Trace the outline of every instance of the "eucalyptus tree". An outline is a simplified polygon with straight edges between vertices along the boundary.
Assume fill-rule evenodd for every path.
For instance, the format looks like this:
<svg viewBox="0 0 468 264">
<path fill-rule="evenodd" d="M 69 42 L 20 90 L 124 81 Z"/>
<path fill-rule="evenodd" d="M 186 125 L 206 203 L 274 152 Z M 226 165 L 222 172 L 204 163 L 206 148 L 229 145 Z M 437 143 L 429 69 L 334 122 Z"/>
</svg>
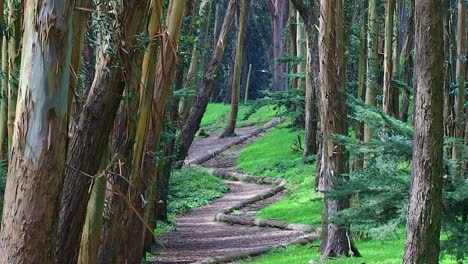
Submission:
<svg viewBox="0 0 468 264">
<path fill-rule="evenodd" d="M 301 0 L 292 0 L 292 2 L 298 11 L 304 23 L 307 41 L 307 52 L 306 75 L 306 89 L 305 112 L 305 137 L 304 156 L 308 156 L 316 154 L 318 150 L 317 143 L 318 118 L 317 95 L 319 92 L 317 88 L 318 86 L 316 79 L 319 74 L 319 66 L 317 38 L 318 18 L 317 20 L 318 2 L 314 0 L 303 1 Z"/>
<path fill-rule="evenodd" d="M 241 74 L 244 56 L 245 42 L 245 38 L 248 24 L 249 12 L 250 0 L 242 0 L 241 7 L 240 18 L 240 22 L 239 29 L 237 33 L 237 37 L 234 69 L 233 76 L 234 80 L 233 81 L 231 92 L 231 107 L 229 120 L 227 125 L 224 131 L 220 137 L 225 137 L 230 136 L 234 133 L 237 119 L 239 104 L 240 94 L 241 78 Z"/>
<path fill-rule="evenodd" d="M 442 90 L 444 79 L 444 53 L 440 52 L 444 46 L 444 41 L 442 27 L 442 0 L 415 0 L 415 51 L 416 91 L 415 98 L 412 173 L 412 184 L 407 215 L 407 229 L 406 244 L 402 263 L 439 263 L 440 237 L 442 206 L 443 147 L 444 138 L 443 121 L 443 94 Z"/>
<path fill-rule="evenodd" d="M 368 18 L 367 47 L 368 51 L 367 60 L 368 58 L 367 67 L 367 75 L 366 90 L 365 103 L 370 106 L 376 106 L 376 100 L 378 85 L 378 74 L 379 70 L 378 55 L 379 27 L 378 23 L 377 0 L 369 0 L 368 5 Z M 371 126 L 368 124 L 364 124 L 364 142 L 369 143 L 372 137 Z M 364 166 L 367 166 L 369 157 L 365 157 Z"/>
<path fill-rule="evenodd" d="M 348 162 L 349 156 L 345 146 L 334 137 L 341 135 L 346 136 L 346 109 L 345 104 L 346 92 L 343 38 L 343 0 L 321 0 L 320 15 L 319 41 L 321 92 L 320 102 L 321 110 L 321 121 L 322 139 L 319 170 L 317 172 L 320 184 L 318 189 L 325 194 L 324 204 L 322 236 L 322 243 L 320 247 L 322 254 L 322 259 L 353 255 L 361 256 L 350 237 L 350 230 L 348 226 L 340 226 L 329 221 L 329 217 L 338 211 L 349 208 L 349 197 L 330 197 L 329 192 L 345 178 L 348 171 Z"/>
<path fill-rule="evenodd" d="M 57 224 L 65 163 L 67 132 L 67 116 L 68 93 L 71 53 L 72 47 L 71 43 L 72 31 L 71 27 L 73 8 L 71 1 L 26 1 L 24 8 L 24 26 L 22 42 L 23 49 L 19 79 L 18 105 L 16 113 L 6 191 L 5 196 L 0 244 L 0 263 L 53 263 L 55 259 L 54 249 L 57 238 Z"/>
<path fill-rule="evenodd" d="M 284 32 L 288 25 L 289 17 L 289 8 L 290 0 L 269 0 L 270 6 L 270 10 L 272 18 L 273 42 L 274 47 L 273 78 L 273 91 L 286 91 L 288 88 L 288 82 L 287 78 L 288 64 L 280 60 L 287 56 L 288 40 Z"/>
<path fill-rule="evenodd" d="M 148 10 L 148 0 L 132 0 L 128 1 L 114 0 L 105 5 L 99 5 L 104 9 L 96 13 L 103 24 L 98 27 L 98 45 L 96 49 L 96 62 L 94 79 L 88 96 L 76 123 L 77 129 L 73 131 L 69 143 L 67 153 L 67 166 L 65 170 L 65 177 L 58 233 L 58 240 L 56 246 L 57 263 L 76 263 L 78 256 L 83 225 L 85 221 L 88 200 L 90 195 L 88 191 L 93 181 L 85 175 L 96 175 L 98 171 L 103 155 L 108 146 L 110 132 L 126 85 L 126 76 L 132 76 L 132 71 L 141 71 L 137 67 L 133 67 L 133 57 L 134 51 L 142 52 L 133 48 L 138 45 L 135 36 L 141 32 Z M 131 144 L 124 141 L 123 145 Z"/>
<path fill-rule="evenodd" d="M 221 30 L 219 34 L 219 37 L 210 62 L 201 81 L 198 93 L 189 116 L 182 129 L 183 141 L 182 149 L 180 151 L 179 158 L 184 159 L 191 145 L 200 126 L 201 121 L 205 112 L 213 90 L 214 85 L 216 84 L 217 74 L 223 57 L 227 42 L 228 37 L 234 18 L 239 1 L 237 0 L 230 0 L 226 12 Z"/>
</svg>

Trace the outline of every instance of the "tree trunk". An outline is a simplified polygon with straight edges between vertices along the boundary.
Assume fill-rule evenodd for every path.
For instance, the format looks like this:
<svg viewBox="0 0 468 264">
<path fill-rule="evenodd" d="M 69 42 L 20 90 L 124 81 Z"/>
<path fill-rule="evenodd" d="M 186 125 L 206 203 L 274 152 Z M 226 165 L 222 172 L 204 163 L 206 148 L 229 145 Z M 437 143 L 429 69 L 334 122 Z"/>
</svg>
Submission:
<svg viewBox="0 0 468 264">
<path fill-rule="evenodd" d="M 73 108 L 75 90 L 78 83 L 78 75 L 80 74 L 82 65 L 81 62 L 83 48 L 86 31 L 86 25 L 91 12 L 80 9 L 76 9 L 74 13 L 73 22 L 73 27 L 74 31 L 72 39 L 72 43 L 74 43 L 72 50 L 71 66 L 71 72 L 69 86 L 68 112 L 70 117 L 69 121 L 73 121 L 73 117 L 74 113 Z M 89 8 L 91 5 L 91 0 L 79 0 L 75 2 L 76 7 L 85 8 Z"/>
<path fill-rule="evenodd" d="M 1 50 L 1 60 L 1 69 L 3 76 L 0 86 L 0 160 L 5 160 L 7 157 L 7 151 L 8 147 L 6 143 L 8 142 L 7 131 L 8 105 L 7 93 L 8 91 L 8 78 L 4 78 L 8 75 L 8 44 L 5 33 L 0 42 Z M 0 22 L 4 22 L 4 8 L 5 4 L 3 0 L 0 0 Z"/>
<path fill-rule="evenodd" d="M 314 77 L 319 75 L 319 64 L 317 40 L 317 33 L 315 30 L 315 23 L 310 21 L 306 23 L 307 51 L 308 49 L 306 71 L 306 91 L 305 114 L 305 143 L 303 155 L 305 157 L 317 154 L 318 151 L 317 142 L 318 119 L 317 92 L 318 81 Z"/>
<path fill-rule="evenodd" d="M 456 94 L 455 107 L 454 130 L 454 136 L 460 140 L 464 138 L 464 125 L 463 123 L 464 107 L 466 101 L 465 94 L 466 87 L 465 82 L 467 81 L 466 74 L 466 69 L 468 50 L 468 33 L 467 28 L 468 12 L 467 3 L 463 1 L 459 1 L 458 6 L 457 42 L 457 50 L 456 73 L 456 80 L 458 91 Z M 462 141 L 455 144 L 452 151 L 452 157 L 455 161 L 455 170 L 458 177 L 462 177 L 461 165 L 462 161 L 458 160 L 462 157 Z"/>
<path fill-rule="evenodd" d="M 287 28 L 288 24 L 289 16 L 289 0 L 276 0 L 272 1 L 273 5 L 272 11 L 273 9 L 272 20 L 273 40 L 274 50 L 274 62 L 273 85 L 273 91 L 286 91 L 288 88 L 288 82 L 287 78 L 288 68 L 288 64 L 285 62 L 280 62 L 281 59 L 287 56 L 287 52 L 288 40 L 283 31 Z"/>
<path fill-rule="evenodd" d="M 77 264 L 96 264 L 98 256 L 100 237 L 104 211 L 107 181 L 107 168 L 109 165 L 110 147 L 102 157 L 100 167 L 101 171 L 94 180 L 92 190 L 88 204 L 85 223 L 83 229 L 78 260 Z"/>
<path fill-rule="evenodd" d="M 392 84 L 393 67 L 397 67 L 399 65 L 393 65 L 393 57 L 392 53 L 393 51 L 394 29 L 394 20 L 395 0 L 387 0 L 385 6 L 385 36 L 384 59 L 384 70 L 383 93 L 383 100 L 382 104 L 384 112 L 396 118 L 397 114 L 397 110 L 395 106 L 396 101 L 394 97 L 395 93 L 392 90 L 397 88 Z"/>
<path fill-rule="evenodd" d="M 230 136 L 234 134 L 237 118 L 238 112 L 238 108 L 240 96 L 241 76 L 244 55 L 245 43 L 245 37 L 247 29 L 248 23 L 248 15 L 250 3 L 250 0 L 242 0 L 241 10 L 240 15 L 239 32 L 238 30 L 236 49 L 234 70 L 233 77 L 234 78 L 232 87 L 231 100 L 231 104 L 230 117 L 227 125 L 224 131 L 220 137 L 226 137 Z"/>
<path fill-rule="evenodd" d="M 8 128 L 8 147 L 10 151 L 12 144 L 14 126 L 16 111 L 18 88 L 19 77 L 18 76 L 18 69 L 19 59 L 21 59 L 18 48 L 21 37 L 20 20 L 20 3 L 16 0 L 9 0 L 8 7 L 8 24 L 10 28 L 10 35 L 8 41 L 8 71 L 9 75 L 8 82 Z"/>
<path fill-rule="evenodd" d="M 366 89 L 366 80 L 367 76 L 366 72 L 367 60 L 367 36 L 366 32 L 367 20 L 366 13 L 365 10 L 361 16 L 360 27 L 360 38 L 358 70 L 358 98 L 363 101 L 365 101 Z M 356 139 L 363 141 L 364 139 L 364 124 L 361 122 L 357 122 L 355 127 Z M 358 170 L 363 168 L 363 159 L 362 155 L 358 155 L 355 159 L 353 165 L 353 170 Z"/>
<path fill-rule="evenodd" d="M 377 11 L 376 0 L 369 0 L 368 15 L 368 35 L 367 39 L 368 43 L 367 47 L 368 51 L 367 76 L 367 85 L 366 92 L 365 103 L 370 106 L 376 106 L 376 96 L 378 84 L 378 58 L 378 39 L 379 31 Z M 371 126 L 368 124 L 364 124 L 364 142 L 368 144 L 371 140 L 372 135 L 371 130 Z M 367 167 L 369 159 L 367 155 L 364 160 L 364 167 Z"/>
<path fill-rule="evenodd" d="M 187 154 L 188 150 L 194 139 L 196 133 L 200 127 L 200 124 L 210 99 L 213 88 L 215 84 L 218 71 L 225 49 L 225 43 L 227 43 L 229 32 L 233 22 L 238 3 L 238 0 L 230 0 L 228 6 L 218 41 L 211 60 L 201 82 L 200 88 L 188 119 L 184 125 L 182 133 L 183 135 L 183 149 L 180 151 L 179 160 L 183 160 Z"/>
<path fill-rule="evenodd" d="M 298 44 L 297 40 L 299 24 L 298 25 L 297 11 L 294 6 L 290 6 L 289 11 L 290 9 L 290 19 L 289 17 L 290 23 L 289 21 L 290 41 L 289 56 L 295 58 L 293 59 L 297 61 L 298 55 Z M 289 68 L 290 72 L 294 77 L 292 77 L 291 87 L 296 89 L 299 87 L 298 84 L 298 64 L 294 61 L 291 63 L 290 70 Z"/>
<path fill-rule="evenodd" d="M 109 22 L 112 32 L 103 28 L 104 32 L 99 32 L 98 37 L 99 45 L 97 49 L 95 72 L 94 80 L 89 95 L 78 120 L 77 127 L 70 140 L 67 155 L 67 167 L 65 171 L 65 180 L 59 226 L 59 237 L 56 247 L 57 263 L 76 263 L 79 249 L 82 229 L 85 219 L 85 215 L 89 195 L 88 191 L 90 182 L 83 172 L 93 176 L 97 173 L 100 163 L 100 159 L 89 159 L 89 157 L 102 157 L 107 145 L 109 136 L 117 110 L 120 104 L 121 96 L 125 86 L 123 74 L 131 76 L 131 54 L 119 54 L 119 58 L 110 54 L 109 49 L 117 52 L 122 50 L 133 51 L 130 47 L 135 46 L 136 38 L 134 38 L 142 27 L 147 8 L 146 3 L 132 1 L 126 1 L 124 7 L 114 0 L 112 6 L 102 12 L 107 13 L 112 13 L 113 15 Z M 124 18 L 129 21 L 122 24 L 118 22 Z M 118 60 L 122 61 L 121 67 L 111 67 L 119 64 Z M 123 42 L 125 47 L 120 46 Z"/>
<path fill-rule="evenodd" d="M 210 20 L 211 16 L 211 0 L 204 0 L 200 5 L 199 15 L 202 20 L 200 28 L 197 34 L 197 39 L 192 50 L 192 55 L 189 70 L 188 69 L 186 80 L 183 86 L 187 89 L 194 93 L 197 91 L 199 81 L 198 74 L 200 70 L 204 68 L 203 59 L 203 55 L 205 50 L 209 48 L 207 44 L 208 44 L 209 36 L 208 38 Z M 186 95 L 181 98 L 179 105 L 179 112 L 182 122 L 185 122 L 187 118 L 194 100 L 194 95 Z"/>
<path fill-rule="evenodd" d="M 408 87 L 413 87 L 414 67 L 413 56 L 411 55 L 414 48 L 414 0 L 411 0 L 409 4 L 409 13 L 407 18 L 408 22 L 408 31 L 406 39 L 401 55 L 403 63 L 403 79 Z M 410 100 L 410 94 L 407 89 L 403 89 L 401 94 L 401 102 L 400 114 L 399 119 L 404 122 L 407 122 L 408 120 Z"/>
<path fill-rule="evenodd" d="M 0 244 L 0 263 L 53 263 L 57 223 L 65 164 L 67 129 L 67 102 L 68 98 L 69 66 L 71 55 L 71 27 L 72 5 L 67 1 L 51 1 L 29 1 L 25 3 L 22 65 L 19 80 L 19 101 L 12 144 L 9 171 L 4 203 L 2 228 Z"/>
<path fill-rule="evenodd" d="M 300 60 L 300 61 L 297 66 L 297 73 L 300 74 L 306 74 L 307 60 L 307 39 L 304 22 L 299 13 L 298 11 L 298 13 L 296 22 L 297 36 L 296 40 L 297 50 L 297 56 Z M 299 79 L 298 77 L 298 87 L 304 89 L 305 89 L 305 81 L 304 83 L 305 78 L 304 77 L 300 77 Z"/>
<path fill-rule="evenodd" d="M 442 28 L 442 4 L 441 0 L 416 0 L 415 13 L 415 36 L 416 42 L 415 49 L 416 85 L 413 146 L 412 177 L 413 177 L 407 216 L 407 235 L 403 263 L 424 263 L 431 264 L 439 262 L 441 215 L 442 178 L 443 172 L 443 96 L 442 89 L 444 78 L 443 64 L 444 60 L 444 53 L 440 52 L 444 46 Z"/>
<path fill-rule="evenodd" d="M 329 198 L 327 192 L 331 191 L 333 187 L 340 183 L 335 178 L 345 178 L 348 171 L 348 154 L 344 146 L 331 138 L 336 135 L 347 135 L 346 126 L 345 91 L 343 41 L 343 7 L 342 0 L 321 0 L 321 6 L 319 43 L 321 90 L 321 126 L 323 135 L 321 149 L 319 177 L 323 183 L 323 189 L 319 190 L 325 193 L 325 205 L 323 214 L 322 243 L 320 247 L 322 254 L 322 259 L 344 256 L 348 256 L 351 251 L 355 257 L 360 255 L 350 238 L 349 227 L 345 226 L 338 226 L 330 222 L 328 217 L 341 210 L 349 208 L 349 197 Z"/>
</svg>

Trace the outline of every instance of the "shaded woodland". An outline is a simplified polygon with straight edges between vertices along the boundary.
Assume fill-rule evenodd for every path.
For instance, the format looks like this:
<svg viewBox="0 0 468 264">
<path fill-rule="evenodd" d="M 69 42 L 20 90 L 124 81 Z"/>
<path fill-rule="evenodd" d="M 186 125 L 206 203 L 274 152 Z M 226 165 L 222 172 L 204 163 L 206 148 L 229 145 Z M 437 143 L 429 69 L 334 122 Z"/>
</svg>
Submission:
<svg viewBox="0 0 468 264">
<path fill-rule="evenodd" d="M 456 263 L 464 263 L 468 249 L 468 2 L 463 0 L 62 0 L 22 1 L 0 0 L 1 63 L 0 104 L 0 196 L 1 200 L 0 263 L 143 263 L 155 247 L 162 247 L 157 230 L 174 220 L 172 203 L 182 206 L 176 195 L 183 196 L 183 187 L 199 174 L 184 171 L 190 162 L 189 151 L 196 141 L 215 131 L 220 139 L 234 138 L 242 127 L 262 128 L 261 133 L 293 130 L 293 139 L 278 135 L 268 152 L 285 143 L 292 146 L 275 156 L 279 161 L 256 164 L 250 173 L 274 173 L 273 178 L 287 178 L 290 168 L 306 168 L 307 189 L 314 194 L 308 205 L 319 202 L 322 216 L 305 223 L 322 227 L 318 245 L 307 249 L 319 252 L 321 261 L 348 257 L 357 264 L 369 251 L 359 249 L 357 241 L 371 241 L 398 236 L 405 237 L 402 263 L 439 263 L 446 255 Z M 204 185 L 214 190 L 195 208 L 221 197 L 228 187 L 211 186 L 211 182 L 196 187 L 203 196 Z M 239 157 L 239 167 L 263 158 L 247 151 Z M 266 108 L 286 124 L 274 123 L 272 115 L 262 113 Z M 291 186 L 286 200 L 303 189 Z M 291 206 L 291 210 L 300 216 L 312 213 Z M 221 104 L 230 110 L 213 118 Z M 177 215 L 188 212 L 176 207 Z M 255 115 L 262 116 L 252 121 L 248 118 Z M 293 160 L 290 151 L 301 158 Z"/>
</svg>

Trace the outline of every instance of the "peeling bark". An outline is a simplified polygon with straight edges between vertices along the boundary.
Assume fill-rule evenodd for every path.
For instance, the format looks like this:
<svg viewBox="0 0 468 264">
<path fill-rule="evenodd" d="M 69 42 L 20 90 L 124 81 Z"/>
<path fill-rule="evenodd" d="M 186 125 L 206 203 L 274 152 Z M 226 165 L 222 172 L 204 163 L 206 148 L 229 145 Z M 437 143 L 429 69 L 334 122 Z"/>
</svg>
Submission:
<svg viewBox="0 0 468 264">
<path fill-rule="evenodd" d="M 57 224 L 65 163 L 67 131 L 67 111 L 69 72 L 69 65 L 71 57 L 71 27 L 72 5 L 67 1 L 29 1 L 25 3 L 23 43 L 23 51 L 20 75 L 18 105 L 10 156 L 9 176 L 6 188 L 0 244 L 0 263 L 54 263 L 54 251 L 57 234 Z"/>
</svg>

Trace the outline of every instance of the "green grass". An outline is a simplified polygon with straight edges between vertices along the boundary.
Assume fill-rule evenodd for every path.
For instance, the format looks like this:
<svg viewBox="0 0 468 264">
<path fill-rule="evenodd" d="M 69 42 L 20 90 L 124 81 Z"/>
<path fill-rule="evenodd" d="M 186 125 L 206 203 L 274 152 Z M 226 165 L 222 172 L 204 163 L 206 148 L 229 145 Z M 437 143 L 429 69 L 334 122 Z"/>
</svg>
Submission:
<svg viewBox="0 0 468 264">
<path fill-rule="evenodd" d="M 206 173 L 188 169 L 183 169 L 174 171 L 170 179 L 168 201 L 168 215 L 169 221 L 165 222 L 159 221 L 157 224 L 156 234 L 160 235 L 175 228 L 175 216 L 189 212 L 193 209 L 208 204 L 215 199 L 222 197 L 225 192 L 229 190 L 229 186 L 224 183 L 220 178 L 212 176 Z"/>
<path fill-rule="evenodd" d="M 356 241 L 357 246 L 363 256 L 358 258 L 354 257 L 350 258 L 340 258 L 323 262 L 320 261 L 320 254 L 318 251 L 320 240 L 311 245 L 303 246 L 296 245 L 272 250 L 265 255 L 255 259 L 247 259 L 241 263 L 264 264 L 287 264 L 291 263 L 298 264 L 308 264 L 311 259 L 319 263 L 342 264 L 359 264 L 363 263 L 370 264 L 398 264 L 402 262 L 403 251 L 404 247 L 404 238 L 397 239 L 382 241 Z M 455 259 L 449 256 L 442 256 L 440 263 L 443 264 L 453 264 L 457 263 Z"/>
<path fill-rule="evenodd" d="M 312 187 L 315 174 L 315 166 L 303 162 L 301 151 L 292 151 L 292 146 L 297 145 L 298 137 L 303 138 L 303 132 L 289 129 L 283 124 L 244 150 L 240 155 L 238 162 L 238 167 L 242 168 L 245 173 L 273 177 L 281 177 L 289 180 L 291 192 L 282 200 L 265 208 L 259 212 L 258 217 L 262 218 L 277 219 L 283 221 L 317 225 L 321 225 L 322 202 Z M 386 264 L 401 263 L 404 246 L 404 229 L 399 237 L 382 241 L 355 241 L 358 248 L 363 256 L 362 258 L 344 258 L 326 261 L 325 263 L 340 264 L 352 264 L 365 263 Z M 257 264 L 307 264 L 311 259 L 321 263 L 318 248 L 320 241 L 316 241 L 313 245 L 301 246 L 293 246 L 272 250 L 261 257 L 246 262 Z M 444 256 L 440 263 L 446 264 L 457 263 L 451 256 Z"/>
<path fill-rule="evenodd" d="M 230 109 L 230 105 L 219 103 L 212 103 L 208 104 L 207 109 L 205 113 L 201 122 L 200 127 L 204 127 L 209 126 L 215 123 L 216 121 L 225 116 L 229 113 Z"/>
<path fill-rule="evenodd" d="M 217 130 L 221 129 L 225 127 L 229 119 L 224 120 L 221 122 L 217 123 L 220 119 L 229 114 L 230 110 L 230 104 L 214 103 L 210 103 L 208 106 L 201 123 L 200 128 L 215 126 L 209 130 Z M 273 108 L 273 106 L 263 106 L 258 109 L 251 115 L 245 120 L 246 114 L 250 113 L 251 107 L 248 105 L 240 104 L 239 106 L 238 119 L 236 125 L 240 126 L 247 123 L 263 121 L 257 125 L 261 125 L 275 118 L 276 116 L 276 112 Z"/>
<path fill-rule="evenodd" d="M 290 182 L 289 188 L 294 190 L 282 200 L 260 211 L 257 217 L 304 224 L 320 225 L 321 214 L 323 209 L 322 201 L 312 188 L 313 180 L 315 173 L 315 166 L 303 162 L 301 151 L 293 151 L 295 144 L 294 142 L 298 142 L 298 136 L 303 139 L 303 132 L 294 131 L 286 127 L 286 125 L 281 125 L 270 133 L 243 151 L 240 155 L 238 162 L 238 167 L 242 168 L 245 173 L 264 176 L 285 178 Z"/>
</svg>

